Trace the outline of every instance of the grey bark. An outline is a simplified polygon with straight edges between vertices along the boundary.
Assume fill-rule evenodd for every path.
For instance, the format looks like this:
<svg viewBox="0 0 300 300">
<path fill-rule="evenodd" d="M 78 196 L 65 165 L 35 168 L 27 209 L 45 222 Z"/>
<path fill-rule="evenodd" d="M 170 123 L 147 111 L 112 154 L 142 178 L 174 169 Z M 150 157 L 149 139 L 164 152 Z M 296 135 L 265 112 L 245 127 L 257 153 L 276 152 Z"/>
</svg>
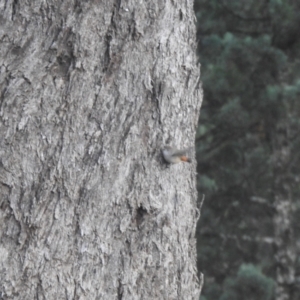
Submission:
<svg viewBox="0 0 300 300">
<path fill-rule="evenodd" d="M 193 1 L 136 1 L 110 1 L 0 0 L 0 60 L 1 64 L 0 141 L 0 266 L 0 299 L 198 299 L 200 290 L 196 272 L 195 226 L 198 215 L 195 170 L 195 163 L 166 166 L 162 159 L 160 150 L 166 142 L 179 148 L 193 145 L 202 96 L 199 81 L 199 69 L 196 64 Z"/>
</svg>

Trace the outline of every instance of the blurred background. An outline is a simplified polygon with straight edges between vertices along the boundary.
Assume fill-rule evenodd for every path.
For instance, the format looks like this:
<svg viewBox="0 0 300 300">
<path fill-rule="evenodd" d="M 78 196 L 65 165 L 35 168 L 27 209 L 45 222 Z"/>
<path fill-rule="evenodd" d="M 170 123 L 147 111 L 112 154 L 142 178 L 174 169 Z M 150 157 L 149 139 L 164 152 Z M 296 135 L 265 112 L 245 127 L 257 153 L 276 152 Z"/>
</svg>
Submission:
<svg viewBox="0 0 300 300">
<path fill-rule="evenodd" d="M 200 61 L 204 95 L 197 136 L 198 184 L 199 200 L 205 195 L 201 218 L 197 230 L 198 270 L 206 276 L 201 300 L 300 300 L 300 263 L 299 258 L 300 240 L 300 75 L 300 0 L 195 0 L 195 9 L 197 20 L 198 55 Z"/>
</svg>

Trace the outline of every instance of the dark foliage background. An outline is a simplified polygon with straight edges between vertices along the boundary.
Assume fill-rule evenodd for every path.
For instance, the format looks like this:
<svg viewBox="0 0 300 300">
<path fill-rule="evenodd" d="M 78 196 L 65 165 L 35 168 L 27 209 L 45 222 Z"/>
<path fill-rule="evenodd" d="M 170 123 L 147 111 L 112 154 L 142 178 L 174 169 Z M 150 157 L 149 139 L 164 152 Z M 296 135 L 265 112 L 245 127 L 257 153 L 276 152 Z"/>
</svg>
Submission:
<svg viewBox="0 0 300 300">
<path fill-rule="evenodd" d="M 199 53 L 204 94 L 197 139 L 197 153 L 199 180 L 198 185 L 199 195 L 205 194 L 205 200 L 198 228 L 198 270 L 206 275 L 202 298 L 207 300 L 242 299 L 285 299 L 280 290 L 284 290 L 290 299 L 300 299 L 299 285 L 300 267 L 298 258 L 299 248 L 299 219 L 300 117 L 300 1 L 222 0 L 195 0 L 195 7 L 198 23 Z"/>
</svg>

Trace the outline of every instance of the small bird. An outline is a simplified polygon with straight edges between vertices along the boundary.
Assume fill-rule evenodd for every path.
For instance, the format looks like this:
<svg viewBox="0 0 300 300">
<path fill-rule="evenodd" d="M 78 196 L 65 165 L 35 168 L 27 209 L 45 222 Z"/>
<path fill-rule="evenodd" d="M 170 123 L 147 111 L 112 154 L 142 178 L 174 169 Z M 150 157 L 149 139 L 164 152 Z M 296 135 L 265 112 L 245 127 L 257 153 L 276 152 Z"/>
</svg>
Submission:
<svg viewBox="0 0 300 300">
<path fill-rule="evenodd" d="M 170 146 L 165 146 L 165 147 L 162 151 L 165 161 L 171 164 L 173 164 L 181 162 L 181 161 L 186 162 L 191 162 L 191 160 L 187 155 L 188 149 L 180 150 L 174 148 Z"/>
</svg>

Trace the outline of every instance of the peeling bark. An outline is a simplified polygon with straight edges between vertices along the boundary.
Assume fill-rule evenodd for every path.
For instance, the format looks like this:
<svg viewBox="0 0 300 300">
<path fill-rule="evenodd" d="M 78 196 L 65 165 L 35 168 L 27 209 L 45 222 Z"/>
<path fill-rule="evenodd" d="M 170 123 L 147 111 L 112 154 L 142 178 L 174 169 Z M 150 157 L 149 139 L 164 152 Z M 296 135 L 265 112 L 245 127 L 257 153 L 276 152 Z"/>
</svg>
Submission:
<svg viewBox="0 0 300 300">
<path fill-rule="evenodd" d="M 0 59 L 1 63 L 0 84 L 0 220 L 1 224 L 0 251 L 1 272 L 0 299 L 198 299 L 200 290 L 195 263 L 195 226 L 198 215 L 195 170 L 195 163 L 167 166 L 162 160 L 161 149 L 166 142 L 180 148 L 193 145 L 202 96 L 195 53 L 195 32 L 193 1 L 70 1 L 38 0 L 25 1 L 0 1 Z"/>
</svg>

